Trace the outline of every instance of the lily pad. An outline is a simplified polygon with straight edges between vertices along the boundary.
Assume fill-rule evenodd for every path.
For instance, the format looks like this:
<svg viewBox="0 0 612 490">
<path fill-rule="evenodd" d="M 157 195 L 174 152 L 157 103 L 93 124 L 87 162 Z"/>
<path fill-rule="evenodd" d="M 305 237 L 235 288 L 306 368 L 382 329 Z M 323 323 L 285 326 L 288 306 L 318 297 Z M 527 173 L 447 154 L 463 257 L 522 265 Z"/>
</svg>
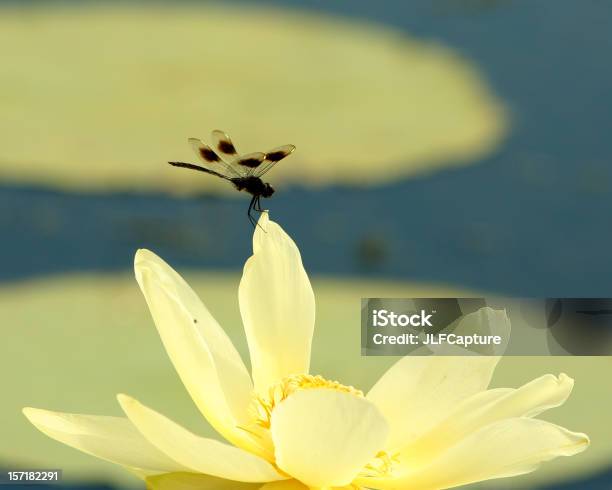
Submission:
<svg viewBox="0 0 612 490">
<path fill-rule="evenodd" d="M 474 63 L 446 45 L 417 39 L 383 26 L 302 12 L 250 6 L 147 6 L 46 6 L 23 8 L 5 7 L 0 10 L 0 55 L 4 75 L 0 78 L 0 179 L 16 183 L 33 183 L 78 190 L 160 190 L 175 193 L 225 189 L 212 179 L 166 166 L 168 160 L 196 160 L 186 142 L 188 137 L 206 137 L 217 127 L 231 133 L 241 152 L 264 151 L 288 142 L 297 145 L 297 152 L 274 170 L 272 182 L 290 182 L 308 185 L 339 183 L 367 185 L 473 162 L 495 149 L 508 129 L 505 110 Z"/>
</svg>

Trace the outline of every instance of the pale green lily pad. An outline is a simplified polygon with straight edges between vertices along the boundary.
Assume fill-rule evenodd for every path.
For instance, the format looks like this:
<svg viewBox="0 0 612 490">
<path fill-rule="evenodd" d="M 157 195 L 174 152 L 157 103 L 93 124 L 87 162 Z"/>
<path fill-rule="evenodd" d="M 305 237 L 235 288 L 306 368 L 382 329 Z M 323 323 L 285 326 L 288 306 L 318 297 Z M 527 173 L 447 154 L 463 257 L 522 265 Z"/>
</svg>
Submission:
<svg viewBox="0 0 612 490">
<path fill-rule="evenodd" d="M 207 138 L 216 127 L 228 131 L 243 152 L 264 151 L 285 143 L 295 143 L 298 151 L 271 173 L 273 183 L 323 184 L 336 182 L 366 185 L 474 162 L 496 148 L 507 130 L 504 108 L 472 61 L 443 44 L 419 40 L 384 26 L 294 11 L 248 7 L 197 6 L 147 7 L 59 7 L 2 8 L 0 18 L 0 56 L 3 75 L 0 79 L 0 179 L 16 183 L 34 183 L 82 190 L 162 190 L 176 193 L 220 188 L 212 179 L 166 166 L 168 160 L 196 160 L 186 142 L 188 136 Z"/>
<path fill-rule="evenodd" d="M 29 424 L 20 411 L 24 405 L 71 412 L 117 415 L 122 414 L 114 395 L 127 393 L 202 434 L 214 435 L 188 397 L 164 351 L 136 282 L 130 275 L 65 276 L 2 286 L 0 290 L 0 310 L 2 314 L 0 357 L 3 393 L 0 414 L 3 432 L 0 441 L 0 466 L 21 465 L 35 467 L 63 468 L 65 479 L 109 480 L 134 485 L 138 482 L 121 468 L 76 451 L 46 437 Z M 586 432 L 592 439 L 592 447 L 580 455 L 546 464 L 536 473 L 516 479 L 487 482 L 487 488 L 504 486 L 512 487 L 577 477 L 608 465 L 612 452 L 612 427 L 609 423 L 609 408 L 612 404 L 612 394 L 603 376 L 612 366 L 611 358 L 516 357 L 503 359 L 494 378 L 494 385 L 515 387 L 543 374 L 565 372 L 576 379 L 575 391 L 566 405 L 545 414 L 545 418 L 573 430 Z M 392 362 L 394 358 L 360 356 L 360 297 L 467 296 L 469 292 L 447 287 L 418 284 L 314 278 L 313 284 L 317 301 L 317 320 L 313 350 L 312 372 L 367 390 Z M 202 273 L 187 275 L 188 279 L 238 347 L 244 359 L 248 358 L 237 302 L 238 274 Z"/>
</svg>

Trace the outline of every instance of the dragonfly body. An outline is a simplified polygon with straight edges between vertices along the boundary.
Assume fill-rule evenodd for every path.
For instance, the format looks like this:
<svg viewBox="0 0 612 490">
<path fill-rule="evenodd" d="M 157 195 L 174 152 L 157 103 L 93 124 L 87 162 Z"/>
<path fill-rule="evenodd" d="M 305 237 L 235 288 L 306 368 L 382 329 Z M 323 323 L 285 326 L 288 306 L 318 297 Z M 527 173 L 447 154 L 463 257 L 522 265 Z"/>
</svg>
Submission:
<svg viewBox="0 0 612 490">
<path fill-rule="evenodd" d="M 260 197 L 267 198 L 272 196 L 275 191 L 269 183 L 265 183 L 258 177 L 251 176 L 247 177 L 232 178 L 231 181 L 238 191 L 245 191 L 255 197 Z"/>
<path fill-rule="evenodd" d="M 176 167 L 187 168 L 210 174 L 231 182 L 238 191 L 245 191 L 252 196 L 248 211 L 249 220 L 255 225 L 256 221 L 252 214 L 253 210 L 261 212 L 260 199 L 271 197 L 275 191 L 271 185 L 262 181 L 261 176 L 271 169 L 278 162 L 291 154 L 296 148 L 292 145 L 285 145 L 266 152 L 257 152 L 243 155 L 239 155 L 233 143 L 227 134 L 216 129 L 212 134 L 213 145 L 212 147 L 195 138 L 190 138 L 189 141 L 200 159 L 201 164 L 194 164 L 182 162 L 167 162 Z"/>
</svg>

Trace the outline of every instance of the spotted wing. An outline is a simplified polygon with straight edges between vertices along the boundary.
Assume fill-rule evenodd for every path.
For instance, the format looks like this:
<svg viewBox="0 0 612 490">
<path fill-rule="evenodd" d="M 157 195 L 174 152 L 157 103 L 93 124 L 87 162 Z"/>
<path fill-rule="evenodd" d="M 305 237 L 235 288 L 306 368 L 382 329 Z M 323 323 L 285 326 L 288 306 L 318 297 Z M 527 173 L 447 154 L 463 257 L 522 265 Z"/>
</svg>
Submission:
<svg viewBox="0 0 612 490">
<path fill-rule="evenodd" d="M 285 145 L 272 149 L 265 154 L 265 160 L 259 165 L 253 167 L 249 174 L 251 176 L 260 177 L 270 170 L 277 163 L 293 153 L 296 148 L 294 145 L 288 144 L 290 145 Z"/>
<path fill-rule="evenodd" d="M 266 156 L 264 153 L 258 152 L 240 155 L 228 134 L 220 130 L 214 130 L 212 134 L 213 147 L 215 152 L 220 155 L 230 168 L 240 177 L 246 177 L 252 174 L 253 170 L 264 162 Z"/>
<path fill-rule="evenodd" d="M 235 166 L 225 161 L 208 145 L 196 138 L 189 138 L 189 142 L 200 160 L 203 167 L 211 171 L 211 173 L 216 174 L 228 179 L 243 177 L 245 172 L 235 168 Z"/>
<path fill-rule="evenodd" d="M 231 165 L 246 176 L 252 175 L 254 171 L 258 168 L 265 162 L 266 158 L 266 154 L 261 152 L 255 152 L 248 154 L 242 155 L 234 160 L 232 161 Z"/>
<path fill-rule="evenodd" d="M 214 130 L 212 133 L 212 142 L 214 150 L 223 158 L 227 161 L 232 161 L 238 157 L 239 155 L 236 148 L 228 134 L 220 130 Z"/>
</svg>

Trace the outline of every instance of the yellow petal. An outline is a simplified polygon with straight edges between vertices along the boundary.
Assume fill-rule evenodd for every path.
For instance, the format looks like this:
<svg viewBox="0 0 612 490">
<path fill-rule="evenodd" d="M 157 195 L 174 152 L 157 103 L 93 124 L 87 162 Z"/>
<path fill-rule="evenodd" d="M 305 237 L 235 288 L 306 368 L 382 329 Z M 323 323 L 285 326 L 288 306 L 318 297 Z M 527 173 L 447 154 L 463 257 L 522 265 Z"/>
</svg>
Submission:
<svg viewBox="0 0 612 490">
<path fill-rule="evenodd" d="M 363 398 L 347 393 L 326 389 L 311 389 L 295 392 L 273 410 L 271 430 L 276 452 L 276 462 L 281 469 L 307 485 L 317 488 L 348 485 L 362 469 L 384 447 L 388 433 L 388 427 L 383 417 L 373 404 Z"/>
<path fill-rule="evenodd" d="M 135 259 L 135 269 L 136 277 L 147 302 L 165 348 L 185 386 L 196 404 L 209 421 L 222 435 L 235 444 L 244 444 L 245 434 L 235 427 L 249 422 L 248 410 L 252 389 L 252 383 L 242 360 L 230 340 L 188 284 L 164 261 L 148 250 L 138 250 Z"/>
<path fill-rule="evenodd" d="M 284 481 L 267 483 L 263 485 L 260 483 L 246 483 L 220 479 L 206 475 L 191 473 L 170 473 L 147 478 L 147 489 L 150 490 L 308 490 L 308 488 L 295 480 L 288 480 Z"/>
<path fill-rule="evenodd" d="M 285 481 L 267 483 L 258 490 L 309 490 L 309 488 L 296 480 L 287 480 Z"/>
<path fill-rule="evenodd" d="M 472 345 L 469 349 L 458 345 L 443 344 L 441 345 L 428 345 L 425 347 L 436 355 L 462 356 L 475 354 L 487 356 L 499 356 L 503 355 L 510 341 L 511 327 L 510 319 L 504 310 L 496 310 L 490 307 L 484 307 L 474 312 L 461 317 L 440 331 L 438 334 L 453 333 L 459 336 L 476 334 L 484 336 L 499 336 L 503 341 L 498 345 Z"/>
<path fill-rule="evenodd" d="M 589 444 L 589 438 L 584 434 L 571 432 L 566 429 L 544 421 L 526 418 L 514 418 L 505 420 L 491 424 L 470 435 L 435 459 L 426 467 L 413 472 L 407 472 L 394 479 L 380 479 L 360 480 L 356 482 L 372 488 L 385 490 L 396 489 L 409 490 L 444 489 L 490 479 L 515 476 L 533 471 L 543 462 L 562 456 L 570 456 L 585 450 Z"/>
<path fill-rule="evenodd" d="M 387 450 L 392 451 L 399 450 L 443 420 L 456 406 L 461 401 L 487 388 L 499 357 L 471 356 L 456 357 L 442 356 L 433 356 L 417 357 L 403 357 L 388 370 L 368 393 L 367 398 L 379 408 L 390 426 L 390 437 Z"/>
<path fill-rule="evenodd" d="M 548 409 L 559 406 L 565 402 L 571 393 L 574 381 L 563 373 L 558 377 L 549 374 L 536 379 L 524 385 L 518 389 L 501 389 L 491 390 L 479 393 L 467 399 L 451 412 L 447 418 L 432 430 L 402 450 L 399 458 L 411 467 L 418 466 L 454 444 L 471 433 L 494 422 L 509 418 L 524 417 L 533 417 Z"/>
<path fill-rule="evenodd" d="M 240 308 L 250 352 L 255 389 L 259 392 L 263 392 L 271 385 L 290 375 L 307 373 L 309 369 L 311 345 L 315 315 L 315 305 L 313 292 L 307 275 L 302 264 L 300 253 L 292 239 L 274 221 L 269 221 L 267 212 L 262 214 L 253 237 L 253 254 L 246 263 L 239 289 Z"/>
<path fill-rule="evenodd" d="M 255 455 L 243 450 L 212 439 L 205 438 L 195 435 L 169 419 L 126 395 L 119 395 L 118 399 L 124 411 L 130 420 L 149 442 L 169 457 L 192 471 L 230 480 L 245 482 L 265 482 L 286 479 L 271 464 Z"/>
<path fill-rule="evenodd" d="M 56 412 L 28 407 L 23 409 L 23 413 L 33 425 L 48 436 L 67 445 L 99 458 L 131 468 L 155 473 L 177 471 L 185 471 L 185 467 L 171 459 L 148 442 L 127 418 L 117 417 L 85 415 Z"/>
<path fill-rule="evenodd" d="M 184 472 L 180 473 L 176 472 L 146 478 L 147 490 L 257 490 L 261 488 L 261 483 L 247 483 L 231 481 L 200 474 Z"/>
</svg>

